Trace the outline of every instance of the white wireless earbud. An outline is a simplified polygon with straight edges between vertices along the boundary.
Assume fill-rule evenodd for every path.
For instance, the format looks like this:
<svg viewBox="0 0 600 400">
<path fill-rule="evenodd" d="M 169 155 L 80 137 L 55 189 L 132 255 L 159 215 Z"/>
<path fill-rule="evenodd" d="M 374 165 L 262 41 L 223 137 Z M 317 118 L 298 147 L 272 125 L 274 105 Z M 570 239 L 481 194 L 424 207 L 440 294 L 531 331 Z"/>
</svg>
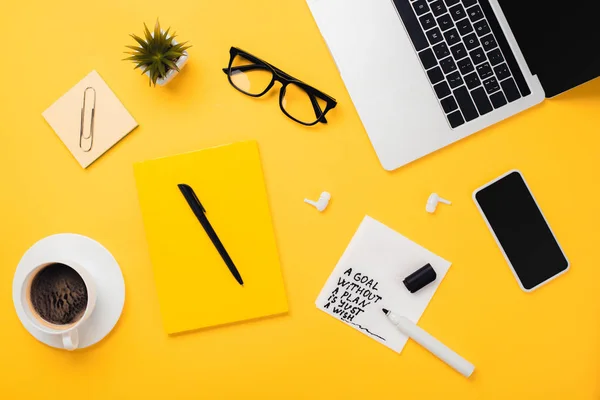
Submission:
<svg viewBox="0 0 600 400">
<path fill-rule="evenodd" d="M 426 211 L 430 213 L 434 213 L 436 210 L 438 203 L 443 203 L 449 205 L 453 204 L 449 201 L 440 197 L 437 193 L 433 193 L 429 196 L 426 207 Z"/>
<path fill-rule="evenodd" d="M 327 207 L 331 198 L 331 197 L 330 193 L 326 192 L 322 192 L 317 202 L 307 199 L 304 200 L 304 202 L 313 206 L 320 212 L 323 212 Z"/>
</svg>

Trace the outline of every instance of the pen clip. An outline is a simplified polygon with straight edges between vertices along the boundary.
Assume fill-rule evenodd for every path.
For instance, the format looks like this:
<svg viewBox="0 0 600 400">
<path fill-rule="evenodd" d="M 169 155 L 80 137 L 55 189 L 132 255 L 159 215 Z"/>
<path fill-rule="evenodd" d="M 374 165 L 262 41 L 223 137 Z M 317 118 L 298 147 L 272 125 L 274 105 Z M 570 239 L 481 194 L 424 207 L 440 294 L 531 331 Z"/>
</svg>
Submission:
<svg viewBox="0 0 600 400">
<path fill-rule="evenodd" d="M 200 208 L 203 213 L 206 213 L 206 211 L 201 203 L 198 198 L 194 190 L 189 185 L 185 184 L 178 184 L 178 186 L 183 194 L 188 200 L 192 199 Z"/>
</svg>

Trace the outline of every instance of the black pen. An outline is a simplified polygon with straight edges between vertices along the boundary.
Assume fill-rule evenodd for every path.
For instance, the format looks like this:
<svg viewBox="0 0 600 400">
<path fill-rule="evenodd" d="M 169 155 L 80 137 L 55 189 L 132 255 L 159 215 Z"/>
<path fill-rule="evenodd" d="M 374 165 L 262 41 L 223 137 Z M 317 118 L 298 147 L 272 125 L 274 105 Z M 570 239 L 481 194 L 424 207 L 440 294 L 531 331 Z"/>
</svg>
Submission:
<svg viewBox="0 0 600 400">
<path fill-rule="evenodd" d="M 205 215 L 206 211 L 200 202 L 192 188 L 186 184 L 177 184 L 180 190 L 197 218 L 230 271 L 238 283 L 244 287 L 244 284 L 241 276 L 235 265 L 230 257 L 213 228 Z"/>
</svg>

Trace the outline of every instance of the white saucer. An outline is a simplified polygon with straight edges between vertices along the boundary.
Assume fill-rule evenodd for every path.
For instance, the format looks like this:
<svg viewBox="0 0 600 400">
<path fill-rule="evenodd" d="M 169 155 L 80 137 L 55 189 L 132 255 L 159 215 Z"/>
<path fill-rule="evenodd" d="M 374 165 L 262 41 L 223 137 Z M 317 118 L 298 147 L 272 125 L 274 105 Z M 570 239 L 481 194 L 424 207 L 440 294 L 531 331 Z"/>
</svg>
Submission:
<svg viewBox="0 0 600 400">
<path fill-rule="evenodd" d="M 95 308 L 89 319 L 82 324 L 79 330 L 79 348 L 84 348 L 95 344 L 107 336 L 116 324 L 122 312 L 125 298 L 125 285 L 121 270 L 117 262 L 110 252 L 99 243 L 87 237 L 75 234 L 57 234 L 40 240 L 25 253 L 16 269 L 13 282 L 13 300 L 18 317 L 26 329 L 38 340 L 52 347 L 63 349 L 61 335 L 51 335 L 38 331 L 28 319 L 21 304 L 20 298 L 21 286 L 26 276 L 36 267 L 42 264 L 62 259 L 69 259 L 85 267 L 95 280 L 97 293 L 97 300 Z"/>
</svg>

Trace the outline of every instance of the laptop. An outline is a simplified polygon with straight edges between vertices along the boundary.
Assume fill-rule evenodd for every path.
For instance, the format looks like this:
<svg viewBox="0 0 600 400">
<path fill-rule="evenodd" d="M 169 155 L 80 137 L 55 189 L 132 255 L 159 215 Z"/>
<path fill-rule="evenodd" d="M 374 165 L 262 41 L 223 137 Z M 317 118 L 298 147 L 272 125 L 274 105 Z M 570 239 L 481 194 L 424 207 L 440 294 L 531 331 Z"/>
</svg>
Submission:
<svg viewBox="0 0 600 400">
<path fill-rule="evenodd" d="M 535 105 L 600 75 L 600 29 L 597 24 L 594 2 L 565 2 L 497 0 L 306 0 L 334 59 L 381 163 L 386 170 L 396 169 Z"/>
</svg>

